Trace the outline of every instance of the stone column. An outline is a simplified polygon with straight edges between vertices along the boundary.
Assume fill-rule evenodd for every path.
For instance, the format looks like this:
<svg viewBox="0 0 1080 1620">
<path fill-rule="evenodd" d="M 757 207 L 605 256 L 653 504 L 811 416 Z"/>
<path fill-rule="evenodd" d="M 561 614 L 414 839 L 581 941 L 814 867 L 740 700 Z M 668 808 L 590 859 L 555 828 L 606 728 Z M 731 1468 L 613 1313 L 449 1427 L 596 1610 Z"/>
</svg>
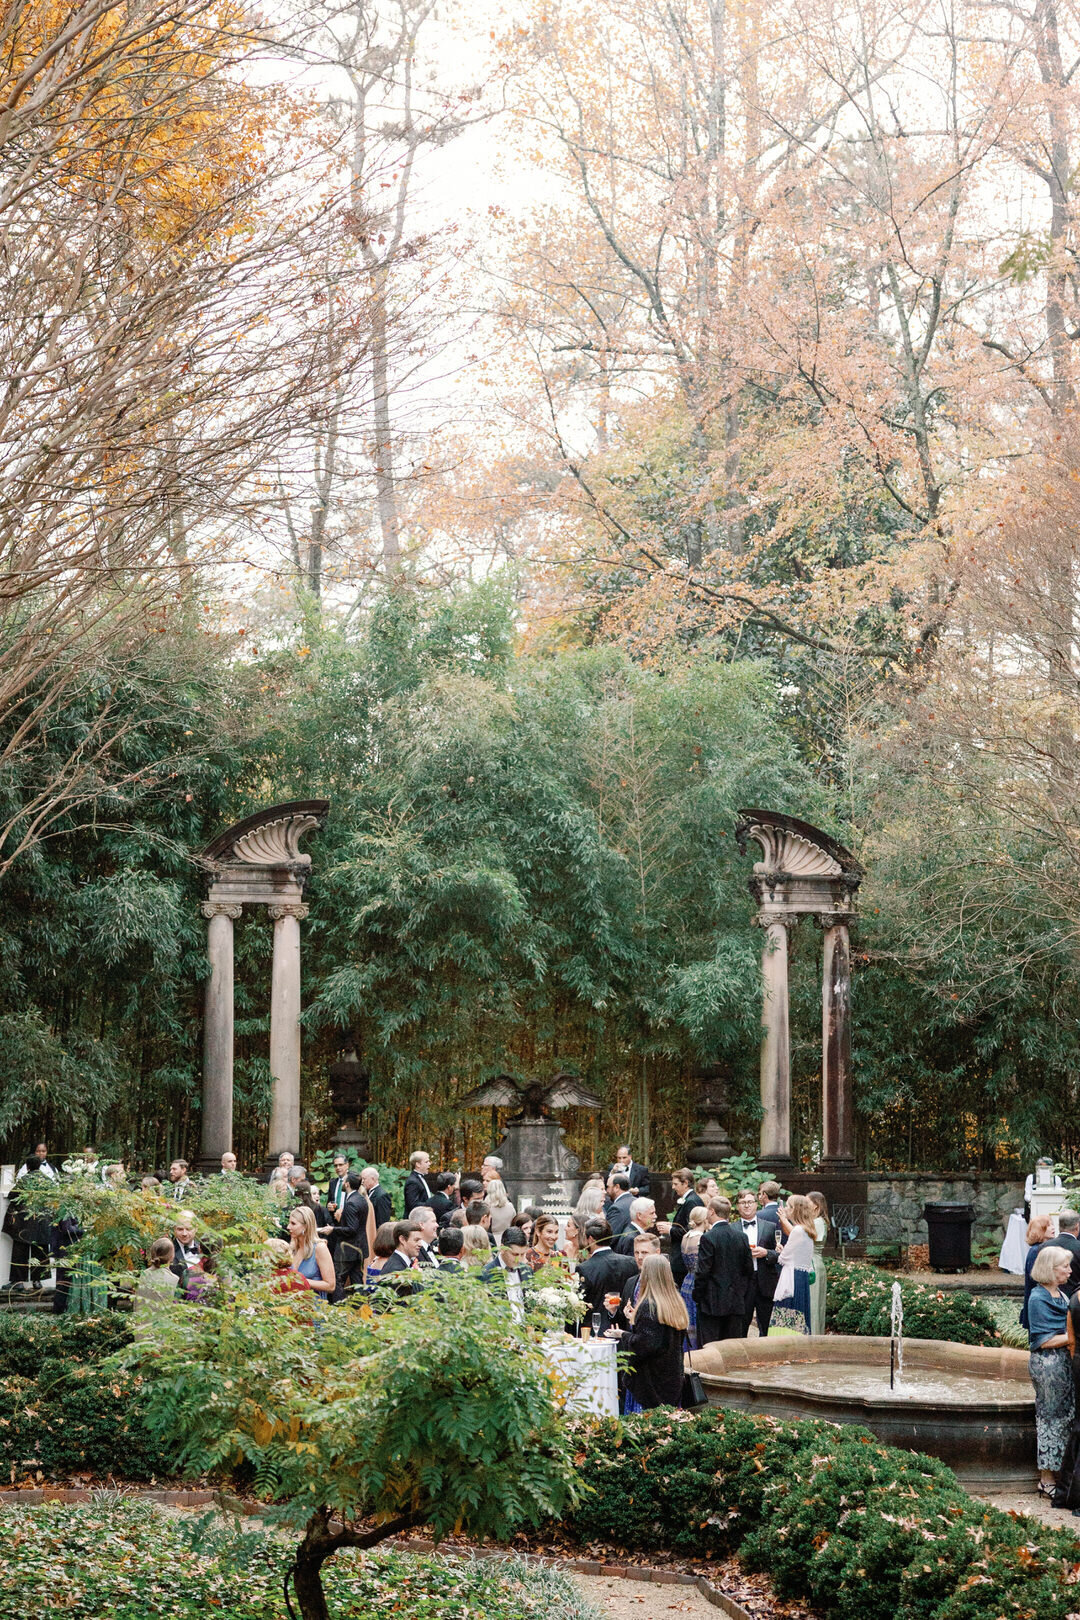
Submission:
<svg viewBox="0 0 1080 1620">
<path fill-rule="evenodd" d="M 269 1156 L 275 1163 L 280 1152 L 287 1150 L 299 1155 L 300 1099 L 300 921 L 307 915 L 308 907 L 299 903 L 271 904 L 268 909 L 274 923 L 269 1054 L 273 1089 L 269 1135 Z"/>
<path fill-rule="evenodd" d="M 854 1115 L 851 1068 L 850 1004 L 851 998 L 851 973 L 849 931 L 850 917 L 833 915 L 820 917 L 824 939 L 823 962 L 823 1147 L 822 1168 L 831 1171 L 854 1170 Z"/>
<path fill-rule="evenodd" d="M 221 1155 L 232 1148 L 234 1009 L 233 939 L 235 921 L 243 913 L 240 905 L 207 901 L 200 908 L 208 921 L 208 953 L 211 971 L 205 985 L 204 1064 L 200 1155 L 197 1168 L 204 1171 L 220 1169 Z"/>
<path fill-rule="evenodd" d="M 791 1095 L 788 972 L 788 918 L 765 915 L 756 919 L 765 931 L 762 965 L 763 993 L 763 1034 L 760 1062 L 760 1079 L 762 1110 L 759 1165 L 773 1172 L 791 1168 L 790 1121 Z"/>
</svg>

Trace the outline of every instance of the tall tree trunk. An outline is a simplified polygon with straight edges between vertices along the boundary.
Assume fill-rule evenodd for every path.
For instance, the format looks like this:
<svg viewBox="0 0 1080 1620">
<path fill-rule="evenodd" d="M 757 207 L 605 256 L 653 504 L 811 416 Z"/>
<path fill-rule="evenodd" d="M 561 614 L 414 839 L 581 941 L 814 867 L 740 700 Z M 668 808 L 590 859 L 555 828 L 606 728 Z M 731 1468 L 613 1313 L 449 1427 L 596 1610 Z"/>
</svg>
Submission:
<svg viewBox="0 0 1080 1620">
<path fill-rule="evenodd" d="M 375 452 L 374 461 L 377 507 L 381 529 L 384 567 L 388 576 L 395 577 L 400 570 L 401 561 L 399 520 L 397 507 L 390 409 L 390 391 L 386 302 L 387 272 L 385 265 L 380 265 L 376 271 L 371 333 Z"/>
</svg>

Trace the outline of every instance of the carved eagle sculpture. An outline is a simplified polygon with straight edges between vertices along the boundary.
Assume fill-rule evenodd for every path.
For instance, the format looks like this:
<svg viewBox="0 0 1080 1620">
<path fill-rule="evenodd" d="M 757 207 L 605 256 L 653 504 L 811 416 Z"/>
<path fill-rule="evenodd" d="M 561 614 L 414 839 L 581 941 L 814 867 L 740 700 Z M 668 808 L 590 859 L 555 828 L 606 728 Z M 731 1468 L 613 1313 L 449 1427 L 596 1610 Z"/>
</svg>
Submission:
<svg viewBox="0 0 1080 1620">
<path fill-rule="evenodd" d="M 499 1074 L 460 1099 L 461 1106 L 519 1106 L 519 1112 L 512 1117 L 518 1119 L 543 1119 L 550 1110 L 575 1106 L 597 1110 L 602 1106 L 601 1099 L 582 1085 L 577 1077 L 561 1071 L 549 1081 L 521 1081 L 507 1074 Z"/>
</svg>

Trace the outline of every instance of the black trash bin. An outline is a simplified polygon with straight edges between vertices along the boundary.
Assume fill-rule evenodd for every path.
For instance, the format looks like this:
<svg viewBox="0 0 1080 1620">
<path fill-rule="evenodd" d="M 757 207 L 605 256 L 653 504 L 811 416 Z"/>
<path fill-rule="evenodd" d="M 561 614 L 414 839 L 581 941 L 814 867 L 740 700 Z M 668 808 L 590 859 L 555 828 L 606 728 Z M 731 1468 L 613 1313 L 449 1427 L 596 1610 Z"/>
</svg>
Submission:
<svg viewBox="0 0 1080 1620">
<path fill-rule="evenodd" d="M 971 1265 L 971 1231 L 975 1216 L 974 1206 L 969 1203 L 926 1203 L 923 1214 L 928 1229 L 929 1261 L 931 1268 L 937 1271 L 967 1271 Z"/>
</svg>

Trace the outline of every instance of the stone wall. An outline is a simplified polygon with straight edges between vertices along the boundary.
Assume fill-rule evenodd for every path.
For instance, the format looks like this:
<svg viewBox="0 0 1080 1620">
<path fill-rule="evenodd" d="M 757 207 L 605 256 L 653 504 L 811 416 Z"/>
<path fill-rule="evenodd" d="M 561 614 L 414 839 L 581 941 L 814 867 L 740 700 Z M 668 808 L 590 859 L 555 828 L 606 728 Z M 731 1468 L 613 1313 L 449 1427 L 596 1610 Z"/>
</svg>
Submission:
<svg viewBox="0 0 1080 1620">
<path fill-rule="evenodd" d="M 1023 1180 L 988 1176 L 945 1180 L 937 1176 L 912 1173 L 905 1176 L 871 1174 L 868 1178 L 869 1237 L 895 1238 L 897 1217 L 900 1223 L 900 1241 L 905 1245 L 927 1243 L 927 1226 L 922 1217 L 923 1206 L 929 1202 L 973 1203 L 976 1213 L 972 1240 L 1002 1240 L 1010 1212 L 1023 1204 Z"/>
</svg>

